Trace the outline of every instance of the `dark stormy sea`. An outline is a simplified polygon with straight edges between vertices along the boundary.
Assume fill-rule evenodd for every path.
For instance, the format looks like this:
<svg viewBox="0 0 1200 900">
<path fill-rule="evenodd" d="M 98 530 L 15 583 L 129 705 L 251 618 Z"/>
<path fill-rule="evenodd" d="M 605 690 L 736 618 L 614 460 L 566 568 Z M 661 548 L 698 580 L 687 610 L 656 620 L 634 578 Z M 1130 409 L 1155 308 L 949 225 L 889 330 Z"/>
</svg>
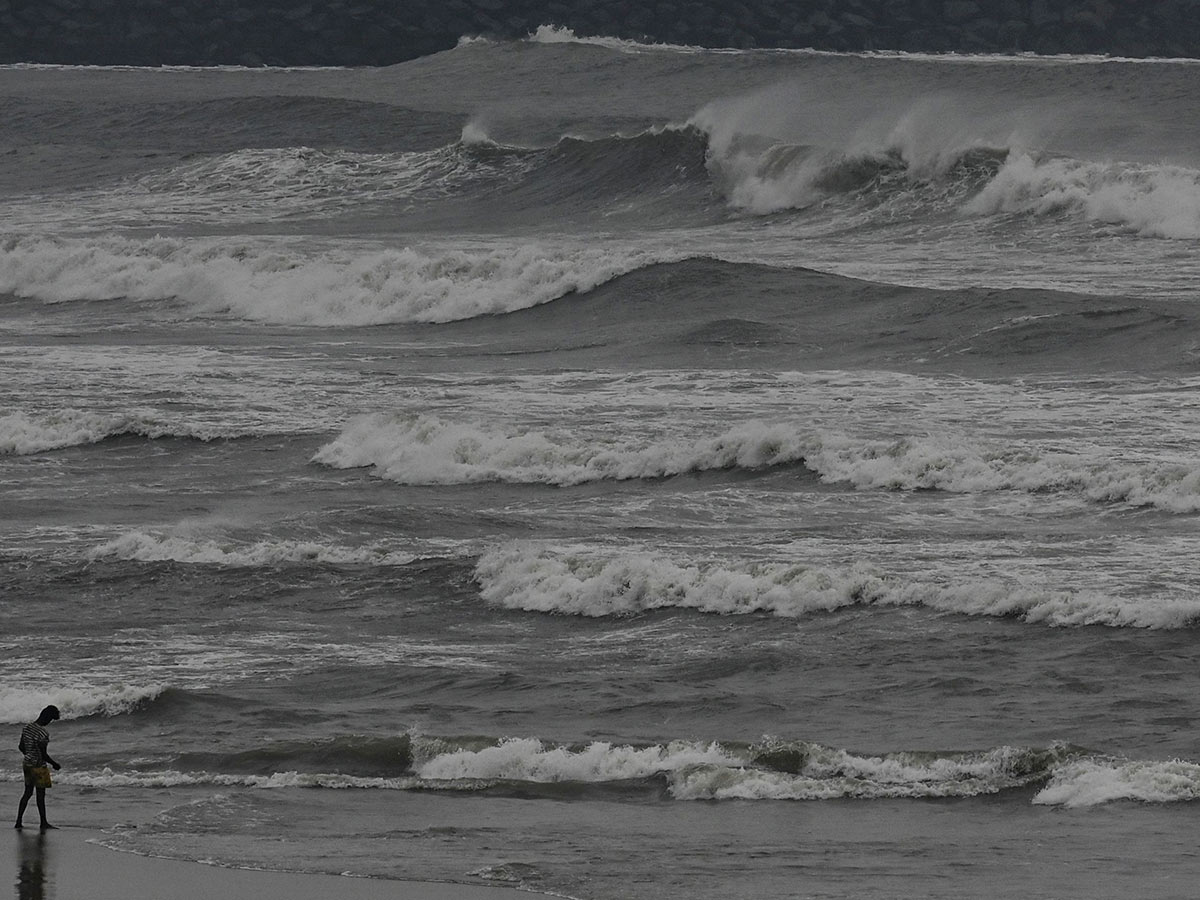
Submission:
<svg viewBox="0 0 1200 900">
<path fill-rule="evenodd" d="M 9 67 L 0 72 L 0 720 L 10 733 L 55 703 L 53 818 L 100 829 L 112 849 L 230 866 L 509 885 L 590 900 L 1194 897 L 1200 788 L 1200 355 L 1200 65 L 1194 62 L 717 51 L 587 40 L 547 27 L 525 42 L 464 41 L 454 50 L 384 69 L 180 69 Z M 13 748 L 3 777 L 14 806 L 21 784 Z"/>
</svg>

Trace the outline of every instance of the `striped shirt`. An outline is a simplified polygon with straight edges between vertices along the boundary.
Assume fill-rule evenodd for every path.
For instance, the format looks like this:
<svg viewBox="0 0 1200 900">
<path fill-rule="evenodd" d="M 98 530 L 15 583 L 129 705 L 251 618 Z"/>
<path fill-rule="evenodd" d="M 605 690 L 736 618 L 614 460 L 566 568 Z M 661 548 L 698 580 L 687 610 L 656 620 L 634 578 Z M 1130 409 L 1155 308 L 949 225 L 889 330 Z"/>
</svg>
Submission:
<svg viewBox="0 0 1200 900">
<path fill-rule="evenodd" d="M 36 767 L 45 765 L 46 761 L 43 749 L 51 739 L 48 730 L 35 722 L 24 725 L 18 747 L 19 751 L 23 754 L 23 761 L 25 766 Z"/>
</svg>

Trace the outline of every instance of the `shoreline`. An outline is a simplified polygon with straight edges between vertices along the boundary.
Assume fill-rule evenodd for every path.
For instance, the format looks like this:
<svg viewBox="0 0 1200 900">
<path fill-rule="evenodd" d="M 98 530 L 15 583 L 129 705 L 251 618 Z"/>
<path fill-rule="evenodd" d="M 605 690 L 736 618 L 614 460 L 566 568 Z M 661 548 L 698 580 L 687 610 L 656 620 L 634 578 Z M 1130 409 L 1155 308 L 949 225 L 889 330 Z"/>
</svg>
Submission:
<svg viewBox="0 0 1200 900">
<path fill-rule="evenodd" d="M 516 889 L 505 886 L 402 880 L 251 869 L 230 868 L 195 861 L 159 858 L 110 849 L 98 843 L 104 836 L 101 831 L 86 827 L 62 827 L 49 832 L 28 826 L 22 830 L 10 829 L 10 884 L 15 885 L 17 900 L 74 900 L 83 896 L 93 900 L 159 900 L 168 895 L 173 900 L 211 900 L 214 896 L 229 900 L 326 900 L 331 897 L 347 900 L 503 900 Z"/>
</svg>

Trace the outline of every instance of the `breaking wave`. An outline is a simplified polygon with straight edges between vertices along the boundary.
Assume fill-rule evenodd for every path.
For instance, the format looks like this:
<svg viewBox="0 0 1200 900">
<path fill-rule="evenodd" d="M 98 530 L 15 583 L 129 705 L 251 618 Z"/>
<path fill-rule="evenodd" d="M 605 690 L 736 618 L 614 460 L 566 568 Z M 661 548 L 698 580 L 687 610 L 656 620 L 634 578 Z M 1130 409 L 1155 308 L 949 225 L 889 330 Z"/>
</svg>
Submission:
<svg viewBox="0 0 1200 900">
<path fill-rule="evenodd" d="M 530 245 L 488 250 L 347 249 L 308 252 L 288 243 L 219 242 L 158 237 L 146 240 L 116 237 L 66 238 L 11 236 L 0 240 L 0 291 L 50 303 L 127 300 L 143 302 L 180 301 L 192 315 L 225 314 L 262 322 L 304 325 L 370 325 L 405 322 L 444 322 L 532 307 L 574 292 L 584 292 L 621 275 L 662 259 L 646 251 L 603 249 L 569 250 Z"/>
<path fill-rule="evenodd" d="M 1070 808 L 1089 807 L 1123 800 L 1156 803 L 1191 801 L 1200 799 L 1200 765 L 1182 760 L 1160 761 L 1145 761 L 1098 758 L 1081 758 L 1056 769 L 1050 781 L 1033 799 L 1036 804 L 1062 806 Z"/>
<path fill-rule="evenodd" d="M 0 688 L 0 722 L 7 724 L 21 723 L 34 720 L 46 705 L 56 705 L 64 719 L 74 719 L 97 715 L 104 716 L 115 716 L 128 713 L 159 697 L 167 688 L 163 684 L 145 685 L 131 685 L 118 684 L 110 686 L 89 687 Z"/>
<path fill-rule="evenodd" d="M 708 168 L 732 206 L 755 215 L 818 208 L 825 214 L 867 213 L 866 222 L 932 222 L 936 217 L 1025 217 L 1059 222 L 1064 217 L 1080 222 L 1114 227 L 1146 237 L 1190 240 L 1200 237 L 1200 170 L 1176 165 L 1081 159 L 1039 150 L 1052 128 L 1045 110 L 1017 109 L 983 99 L 968 100 L 952 95 L 922 97 L 897 96 L 825 98 L 808 85 L 784 83 L 747 96 L 712 102 L 695 113 L 689 123 L 709 136 Z M 1086 134 L 1090 125 L 1077 121 L 1071 126 Z"/>
<path fill-rule="evenodd" d="M 1003 746 L 969 751 L 907 750 L 867 753 L 807 741 L 766 737 L 756 743 L 680 740 L 649 744 L 627 744 L 605 741 L 561 745 L 531 737 L 446 737 L 404 733 L 392 737 L 353 735 L 311 741 L 293 740 L 229 752 L 194 750 L 164 760 L 165 767 L 143 758 L 131 768 L 66 769 L 56 781 L 83 787 L 175 787 L 201 785 L 228 787 L 480 792 L 496 795 L 572 797 L 587 796 L 598 786 L 619 796 L 665 795 L 675 800 L 812 801 L 842 799 L 923 799 L 984 796 L 1037 787 L 1032 803 L 1083 808 L 1124 800 L 1161 803 L 1200 800 L 1200 765 L 1192 762 L 1123 760 L 1096 754 L 1061 742 L 1042 747 Z M 66 719 L 126 713 L 158 697 L 163 687 L 0 692 L 0 721 L 14 724 L 33 719 L 45 704 L 56 703 Z"/>
<path fill-rule="evenodd" d="M 999 578 L 970 580 L 955 584 L 908 579 L 886 573 L 864 562 L 843 569 L 784 563 L 680 563 L 656 553 L 628 549 L 556 548 L 515 541 L 495 548 L 480 558 L 474 571 L 484 601 L 504 608 L 594 617 L 629 615 L 657 609 L 688 609 L 722 615 L 766 614 L 790 618 L 860 606 L 916 606 L 969 616 L 1017 617 L 1027 622 L 1061 627 L 1094 625 L 1167 629 L 1183 628 L 1200 619 L 1200 599 L 1193 596 L 1122 598 L 1096 592 L 1034 588 Z"/>
<path fill-rule="evenodd" d="M 834 200 L 850 201 L 860 204 L 864 211 L 879 209 L 888 216 L 903 215 L 914 220 L 923 216 L 960 210 L 999 172 L 1007 151 L 1002 148 L 978 147 L 952 154 L 950 159 L 927 162 L 917 167 L 896 148 L 847 154 L 800 145 L 774 144 L 759 149 L 753 141 L 741 140 L 735 147 L 710 152 L 710 168 L 732 206 L 747 212 L 764 215 L 786 210 L 801 210 Z"/>
<path fill-rule="evenodd" d="M 1092 222 L 1122 227 L 1147 237 L 1190 240 L 1200 238 L 1200 171 L 1177 166 L 1094 163 L 1062 158 L 1039 159 L 1029 153 L 1012 153 L 993 179 L 964 207 L 967 212 L 982 215 L 1018 213 L 1046 216 L 1074 213 Z"/>
<path fill-rule="evenodd" d="M 1095 502 L 1116 502 L 1180 513 L 1200 512 L 1200 466 L 1188 460 L 1116 461 L 1098 451 L 1092 455 L 1045 450 L 1033 445 L 1008 446 L 935 435 L 880 441 L 753 421 L 734 427 L 714 437 L 646 442 L 543 430 L 502 429 L 476 424 L 456 424 L 425 415 L 400 417 L 378 414 L 353 419 L 336 439 L 320 448 L 314 460 L 336 468 L 373 467 L 379 477 L 406 484 L 451 484 L 493 481 L 567 486 L 597 481 L 668 477 L 686 473 L 735 468 L 747 470 L 800 463 L 827 482 L 848 484 L 859 490 L 935 490 L 958 493 L 1064 491 L 1078 493 Z"/>
<path fill-rule="evenodd" d="M 225 539 L 148 534 L 141 532 L 131 532 L 95 547 L 87 555 L 94 560 L 111 558 L 147 562 L 173 562 L 247 568 L 300 564 L 395 566 L 407 565 L 417 559 L 415 555 L 380 546 L 354 547 L 332 545 L 314 541 L 284 540 L 241 542 Z"/>
<path fill-rule="evenodd" d="M 688 53 L 715 53 L 722 52 L 693 46 L 663 43 L 649 43 L 600 35 L 594 36 L 578 36 L 572 29 L 544 23 L 528 36 L 527 41 L 531 43 L 551 45 L 558 44 L 578 44 L 596 46 L 625 53 L 634 53 L 650 51 L 662 51 Z"/>
<path fill-rule="evenodd" d="M 421 778 L 440 781 L 479 780 L 499 780 L 541 782 L 598 782 L 640 779 L 699 766 L 740 766 L 742 761 L 731 756 L 717 744 L 704 745 L 687 742 L 675 742 L 668 745 L 643 747 L 617 746 L 607 742 L 596 742 L 581 748 L 549 746 L 536 739 L 508 739 L 494 746 L 476 750 L 464 749 L 441 754 L 415 767 Z"/>
<path fill-rule="evenodd" d="M 417 774 L 426 781 L 475 782 L 591 783 L 632 782 L 654 778 L 665 779 L 669 796 L 679 800 L 802 800 L 958 797 L 996 793 L 1047 779 L 1054 765 L 1074 752 L 1064 746 L 1038 750 L 1004 747 L 977 753 L 899 752 L 872 756 L 811 743 L 771 741 L 752 746 L 680 741 L 643 747 L 597 742 L 582 746 L 551 745 L 531 739 L 509 739 L 489 748 L 453 751 L 416 766 Z"/>
<path fill-rule="evenodd" d="M 152 412 L 100 413 L 71 409 L 38 415 L 15 413 L 0 417 L 0 454 L 27 455 L 75 446 L 98 443 L 115 437 L 134 435 L 150 439 L 185 438 L 207 441 L 245 436 L 242 432 L 226 431 L 211 427 L 185 425 L 178 422 L 164 422 Z"/>
<path fill-rule="evenodd" d="M 379 476 L 402 483 L 445 484 L 499 481 L 569 485 L 607 479 L 653 478 L 703 470 L 735 467 L 754 468 L 801 460 L 804 448 L 799 440 L 780 443 L 781 432 L 752 425 L 704 442 L 666 446 L 629 443 L 587 443 L 574 432 L 500 431 L 474 425 L 457 425 L 426 415 L 399 417 L 372 415 L 353 420 L 337 439 L 319 449 L 314 460 L 338 468 L 374 466 Z"/>
<path fill-rule="evenodd" d="M 595 786 L 640 797 L 654 781 L 661 792 L 676 800 L 746 800 L 915 799 L 993 795 L 1044 782 L 1083 754 L 1061 743 L 1044 748 L 1001 747 L 978 751 L 901 751 L 870 755 L 803 741 L 766 740 L 754 745 L 679 740 L 663 744 L 633 745 L 601 741 L 576 745 L 551 744 L 535 738 L 477 739 L 460 746 L 455 739 L 410 739 L 406 736 L 395 740 L 353 738 L 316 745 L 281 745 L 245 755 L 248 759 L 186 758 L 177 762 L 203 764 L 205 768 L 120 771 L 109 768 L 63 774 L 62 782 L 84 786 L 166 787 L 204 785 L 288 788 L 435 790 L 528 796 L 542 792 L 563 799 L 587 795 Z M 366 768 L 377 773 L 346 773 L 360 762 L 356 747 L 372 751 Z M 314 771 L 334 749 L 347 753 L 334 768 Z M 272 763 L 301 768 L 271 769 Z"/>
<path fill-rule="evenodd" d="M 683 800 L 803 800 L 973 797 L 1000 793 L 1044 781 L 1061 763 L 1079 752 L 1063 744 L 1042 748 L 1001 747 L 977 752 L 899 752 L 871 755 L 809 743 L 773 744 L 760 750 L 755 765 L 738 767 L 695 767 L 680 773 L 671 786 L 672 797 Z"/>
</svg>

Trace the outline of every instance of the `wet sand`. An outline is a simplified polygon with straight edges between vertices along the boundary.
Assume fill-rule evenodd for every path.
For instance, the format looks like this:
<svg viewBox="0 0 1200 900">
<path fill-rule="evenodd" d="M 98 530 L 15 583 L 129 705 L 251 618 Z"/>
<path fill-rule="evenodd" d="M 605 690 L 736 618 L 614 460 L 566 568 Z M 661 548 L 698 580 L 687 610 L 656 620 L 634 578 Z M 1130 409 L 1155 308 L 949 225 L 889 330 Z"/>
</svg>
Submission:
<svg viewBox="0 0 1200 900">
<path fill-rule="evenodd" d="M 446 883 L 403 881 L 222 868 L 193 862 L 150 858 L 106 849 L 92 842 L 101 837 L 100 832 L 83 828 L 64 828 L 44 833 L 32 826 L 20 831 L 10 828 L 11 864 L 8 874 L 18 900 L 211 900 L 218 897 L 227 900 L 350 900 L 501 900 L 513 894 L 508 888 Z"/>
</svg>

